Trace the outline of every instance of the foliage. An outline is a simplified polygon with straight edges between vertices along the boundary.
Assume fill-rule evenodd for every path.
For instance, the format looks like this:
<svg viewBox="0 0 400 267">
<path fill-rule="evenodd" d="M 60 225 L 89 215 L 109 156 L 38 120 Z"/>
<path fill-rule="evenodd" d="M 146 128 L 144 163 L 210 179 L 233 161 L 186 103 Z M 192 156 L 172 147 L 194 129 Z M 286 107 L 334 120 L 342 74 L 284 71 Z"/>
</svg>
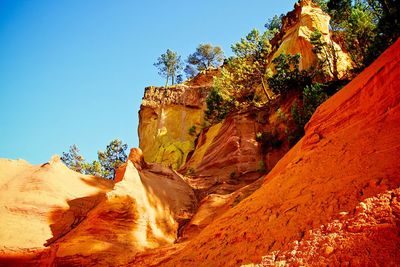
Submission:
<svg viewBox="0 0 400 267">
<path fill-rule="evenodd" d="M 104 175 L 102 166 L 98 160 L 95 160 L 91 163 L 85 163 L 85 168 L 84 174 L 86 174 L 93 175 L 98 177 L 102 177 L 106 178 Z"/>
<path fill-rule="evenodd" d="M 279 16 L 276 15 L 269 19 L 265 25 L 267 38 L 270 40 L 281 30 L 282 26 L 282 19 L 284 15 L 285 14 L 282 14 Z"/>
<path fill-rule="evenodd" d="M 313 52 L 317 55 L 318 59 L 317 65 L 314 71 L 314 75 L 319 77 L 322 81 L 327 74 L 333 76 L 334 80 L 338 80 L 337 59 L 337 52 L 332 42 L 328 44 L 323 38 L 320 31 L 316 29 L 310 36 L 310 41 L 313 47 Z M 328 73 L 325 72 L 328 71 Z"/>
<path fill-rule="evenodd" d="M 352 6 L 352 0 L 329 0 L 327 4 L 327 9 L 328 7 L 329 14 L 331 17 L 331 26 L 334 31 L 338 31 L 342 30 L 346 27 L 346 23 L 347 19 L 350 15 Z"/>
<path fill-rule="evenodd" d="M 373 21 L 374 19 L 372 11 L 363 5 L 359 4 L 354 7 L 351 11 L 351 13 L 348 19 L 348 27 L 346 36 L 346 40 L 347 48 L 352 58 L 358 69 L 362 69 L 365 64 L 365 57 L 367 56 L 369 48 L 376 36 L 376 26 Z"/>
<path fill-rule="evenodd" d="M 278 120 L 281 122 L 286 122 L 288 118 L 287 117 L 285 113 L 283 112 L 281 108 L 278 108 L 276 112 Z"/>
<path fill-rule="evenodd" d="M 343 36 L 345 41 L 345 45 L 356 65 L 359 72 L 374 60 L 389 46 L 395 42 L 400 35 L 400 6 L 398 1 L 376 0 L 358 0 L 354 1 L 348 0 L 329 0 L 327 3 L 328 12 L 331 17 L 331 27 L 336 35 Z"/>
<path fill-rule="evenodd" d="M 194 136 L 196 133 L 196 126 L 194 125 L 192 126 L 188 129 L 189 136 L 190 135 Z"/>
<path fill-rule="evenodd" d="M 259 167 L 258 172 L 263 174 L 268 172 L 267 171 L 266 165 L 264 161 L 259 161 L 258 163 Z"/>
<path fill-rule="evenodd" d="M 208 123 L 213 124 L 217 123 L 223 120 L 226 116 L 233 106 L 233 102 L 231 98 L 227 97 L 224 97 L 221 92 L 217 88 L 213 88 L 210 92 L 206 100 L 207 107 L 205 111 L 205 119 Z"/>
<path fill-rule="evenodd" d="M 191 167 L 187 170 L 186 175 L 191 176 L 195 175 L 195 169 Z"/>
<path fill-rule="evenodd" d="M 292 118 L 296 126 L 296 129 L 291 137 L 295 140 L 288 140 L 291 141 L 297 141 L 304 133 L 304 127 L 311 117 L 319 105 L 323 103 L 328 97 L 328 96 L 323 89 L 321 84 L 316 84 L 306 86 L 303 91 L 302 100 L 302 105 L 299 105 L 296 101 L 293 105 L 291 109 Z"/>
<path fill-rule="evenodd" d="M 241 39 L 238 43 L 232 45 L 232 50 L 236 56 L 227 61 L 226 66 L 222 69 L 220 77 L 215 78 L 215 86 L 218 88 L 222 88 L 228 94 L 233 96 L 240 103 L 253 101 L 255 88 L 261 85 L 268 97 L 267 89 L 265 85 L 268 61 L 267 57 L 270 52 L 271 48 L 266 32 L 262 34 L 256 29 L 253 29 L 246 37 Z"/>
<path fill-rule="evenodd" d="M 274 29 L 280 30 L 282 26 L 282 19 L 284 15 L 283 14 L 279 15 L 281 16 L 275 15 L 271 18 L 267 20 L 269 21 L 264 25 L 267 30 L 276 30 Z"/>
<path fill-rule="evenodd" d="M 256 135 L 256 141 L 259 142 L 260 146 L 261 152 L 263 155 L 267 153 L 270 148 L 276 149 L 282 146 L 282 142 L 279 138 L 279 135 L 275 132 L 276 133 L 266 132 L 257 132 Z"/>
<path fill-rule="evenodd" d="M 166 78 L 166 82 L 165 87 L 169 86 L 168 85 L 169 78 L 171 78 L 171 80 L 172 86 L 175 82 L 175 79 L 182 69 L 182 64 L 181 57 L 175 52 L 169 49 L 167 49 L 166 53 L 162 54 L 153 65 L 159 70 L 159 75 Z"/>
<path fill-rule="evenodd" d="M 306 71 L 300 71 L 299 68 L 300 58 L 300 54 L 293 55 L 282 53 L 271 62 L 275 65 L 276 73 L 269 78 L 268 81 L 269 86 L 274 93 L 283 95 L 288 93 L 291 90 L 301 90 L 307 85 L 311 83 L 311 79 Z"/>
<path fill-rule="evenodd" d="M 314 3 L 318 4 L 319 7 L 326 13 L 328 12 L 327 1 L 328 0 L 313 0 Z"/>
<path fill-rule="evenodd" d="M 82 173 L 84 172 L 86 167 L 84 158 L 80 153 L 80 152 L 78 148 L 75 144 L 71 146 L 70 147 L 68 152 L 63 152 L 62 155 L 61 159 L 64 164 L 69 168 L 74 171 Z"/>
<path fill-rule="evenodd" d="M 84 158 L 79 154 L 79 150 L 76 145 L 72 145 L 67 153 L 63 152 L 61 159 L 67 167 L 75 171 L 79 172 L 83 174 L 87 174 L 105 178 L 110 179 L 115 179 L 115 169 L 119 167 L 123 163 L 127 161 L 127 156 L 125 152 L 127 148 L 127 144 L 122 144 L 122 141 L 116 139 L 111 141 L 107 147 L 105 152 L 99 151 L 98 154 L 98 160 L 94 160 L 92 163 L 86 162 Z"/>
<path fill-rule="evenodd" d="M 368 49 L 368 53 L 365 58 L 366 60 L 365 65 L 369 64 L 377 58 L 383 51 L 397 40 L 400 36 L 400 6 L 398 1 L 376 0 L 368 0 L 367 3 L 377 21 L 376 26 L 376 32 L 375 37 Z"/>
<path fill-rule="evenodd" d="M 200 44 L 196 49 L 194 53 L 189 55 L 187 61 L 188 65 L 186 66 L 184 71 L 188 77 L 193 77 L 199 73 L 197 72 L 213 68 L 217 68 L 223 63 L 224 59 L 224 54 L 222 49 L 218 46 L 213 46 L 210 44 Z"/>
<path fill-rule="evenodd" d="M 98 158 L 103 170 L 103 178 L 114 179 L 115 177 L 115 169 L 119 167 L 122 164 L 126 162 L 127 156 L 125 152 L 127 148 L 127 144 L 122 144 L 122 141 L 118 139 L 113 139 L 107 147 L 105 151 L 98 151 Z"/>
</svg>

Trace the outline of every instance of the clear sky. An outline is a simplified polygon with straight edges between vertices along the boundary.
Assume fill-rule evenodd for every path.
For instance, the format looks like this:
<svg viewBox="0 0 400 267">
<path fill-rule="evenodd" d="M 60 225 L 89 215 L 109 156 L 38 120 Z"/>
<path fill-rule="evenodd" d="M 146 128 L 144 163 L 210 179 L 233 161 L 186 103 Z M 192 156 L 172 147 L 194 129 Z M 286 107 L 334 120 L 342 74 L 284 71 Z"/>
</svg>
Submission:
<svg viewBox="0 0 400 267">
<path fill-rule="evenodd" d="M 158 56 L 168 48 L 178 52 L 184 58 L 201 43 L 210 43 L 221 46 L 227 54 L 231 54 L 230 45 L 236 42 L 253 28 L 261 29 L 269 17 L 290 11 L 296 0 L 206 0 L 198 1 L 172 0 L 166 1 L 112 0 L 0 0 L 0 158 L 22 158 L 36 164 L 45 162 L 53 155 L 67 151 L 70 145 L 76 143 L 87 160 L 96 159 L 97 150 L 102 149 L 114 138 L 119 138 L 132 147 L 138 146 L 137 128 L 139 107 L 145 86 L 164 84 L 153 64 Z"/>
</svg>

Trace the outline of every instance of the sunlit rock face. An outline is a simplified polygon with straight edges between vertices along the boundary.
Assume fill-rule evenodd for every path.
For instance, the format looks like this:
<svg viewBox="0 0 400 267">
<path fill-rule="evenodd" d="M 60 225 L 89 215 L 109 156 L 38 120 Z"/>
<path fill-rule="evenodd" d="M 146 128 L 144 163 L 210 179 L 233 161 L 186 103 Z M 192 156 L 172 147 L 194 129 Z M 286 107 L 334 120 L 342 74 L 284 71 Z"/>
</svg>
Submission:
<svg viewBox="0 0 400 267">
<path fill-rule="evenodd" d="M 194 147 L 195 133 L 190 134 L 189 129 L 194 126 L 197 132 L 199 132 L 204 120 L 205 100 L 211 87 L 207 85 L 203 86 L 179 85 L 171 87 L 150 87 L 146 88 L 139 114 L 139 124 L 138 131 L 139 135 L 140 147 L 143 151 L 144 157 L 147 162 L 152 162 L 161 163 L 166 166 L 170 166 L 176 169 L 184 164 L 188 154 Z"/>
<path fill-rule="evenodd" d="M 348 54 L 342 50 L 342 49 L 337 43 L 333 41 L 329 28 L 330 17 L 325 13 L 315 4 L 310 0 L 302 0 L 295 4 L 295 9 L 287 14 L 282 21 L 282 30 L 271 42 L 274 48 L 271 60 L 283 53 L 294 54 L 301 53 L 300 68 L 305 70 L 316 66 L 317 58 L 313 51 L 313 47 L 310 41 L 310 38 L 313 31 L 318 30 L 322 33 L 322 37 L 325 42 L 332 45 L 335 49 L 337 58 L 336 59 L 329 57 L 329 64 L 336 66 L 338 73 L 338 78 L 348 75 L 348 71 L 352 69 L 352 61 Z M 334 75 L 326 68 L 325 72 L 328 79 Z"/>
<path fill-rule="evenodd" d="M 280 261 L 284 261 L 284 255 L 288 255 L 287 264 L 313 265 L 318 262 L 327 265 L 337 266 L 349 264 L 357 266 L 378 265 L 399 265 L 399 200 L 398 189 L 400 185 L 400 147 L 398 143 L 400 132 L 400 72 L 400 41 L 398 41 L 359 75 L 354 80 L 319 107 L 306 127 L 306 134 L 278 163 L 270 173 L 265 177 L 263 185 L 258 190 L 208 225 L 197 237 L 163 261 L 164 266 L 182 265 L 198 262 L 205 266 L 233 266 L 254 262 L 259 263 L 266 254 L 269 265 L 278 265 Z M 209 200 L 222 208 L 224 200 Z"/>
<path fill-rule="evenodd" d="M 33 166 L 23 161 L 0 160 L 1 185 L 3 190 L 0 198 L 2 226 L 0 232 L 0 262 L 9 265 L 30 263 L 35 265 L 54 264 L 61 266 L 113 266 L 128 262 L 137 252 L 175 242 L 180 225 L 192 216 L 196 208 L 196 199 L 192 190 L 177 173 L 158 164 L 148 164 L 144 162 L 140 149 L 132 149 L 127 163 L 118 170 L 119 179 L 116 183 L 99 178 L 82 175 L 68 169 L 57 159 L 40 166 Z"/>
<path fill-rule="evenodd" d="M 0 185 L 1 189 L 0 200 L 0 247 L 1 251 L 7 250 L 16 251 L 34 248 L 43 248 L 45 244 L 51 243 L 54 237 L 59 237 L 74 228 L 73 224 L 82 219 L 85 214 L 98 204 L 108 191 L 112 190 L 113 182 L 91 176 L 83 175 L 70 170 L 55 156 L 49 162 L 42 165 L 32 165 L 22 160 L 14 160 L 0 159 Z M 60 221 L 60 225 L 53 225 L 56 221 Z"/>
<path fill-rule="evenodd" d="M 276 119 L 276 105 L 271 103 L 271 107 L 261 108 L 250 108 L 229 114 L 225 120 L 206 129 L 201 132 L 198 138 L 195 149 L 189 156 L 186 163 L 179 171 L 189 177 L 188 180 L 192 186 L 200 192 L 200 196 L 204 196 L 208 194 L 229 194 L 247 185 L 264 176 L 266 172 L 272 169 L 281 157 L 289 150 L 289 146 L 285 132 L 286 127 L 285 122 Z M 275 147 L 268 147 L 268 151 L 263 151 L 261 146 L 260 140 L 257 140 L 257 134 L 273 133 L 277 136 L 276 139 L 280 144 Z M 294 99 L 289 97 L 280 103 L 281 111 L 290 115 L 290 106 Z"/>
</svg>

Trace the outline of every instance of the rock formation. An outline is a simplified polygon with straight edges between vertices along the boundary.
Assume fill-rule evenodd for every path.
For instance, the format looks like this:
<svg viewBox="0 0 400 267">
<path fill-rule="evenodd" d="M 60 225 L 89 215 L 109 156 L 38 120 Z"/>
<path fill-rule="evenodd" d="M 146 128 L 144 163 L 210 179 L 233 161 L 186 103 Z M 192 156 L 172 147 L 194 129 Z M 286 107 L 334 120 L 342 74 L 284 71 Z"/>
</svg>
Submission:
<svg viewBox="0 0 400 267">
<path fill-rule="evenodd" d="M 400 131 L 400 82 L 399 78 L 400 62 L 400 40 L 399 40 L 349 84 L 319 107 L 306 127 L 306 135 L 282 158 L 271 172 L 265 177 L 263 185 L 255 192 L 207 226 L 199 235 L 186 244 L 173 251 L 166 257 L 155 253 L 148 256 L 154 264 L 162 264 L 166 266 L 186 265 L 194 262 L 206 266 L 234 266 L 256 262 L 261 262 L 261 257 L 266 255 L 267 265 L 274 265 L 285 259 L 287 263 L 298 262 L 306 265 L 321 262 L 331 265 L 352 264 L 358 265 L 399 263 L 398 247 L 400 246 L 400 238 L 396 233 L 400 232 L 398 197 L 398 189 L 400 185 L 400 166 L 398 138 Z M 276 251 L 282 251 L 282 257 L 276 256 Z M 308 253 L 307 249 L 312 249 L 316 254 Z M 289 256 L 292 247 L 294 252 Z"/>
<path fill-rule="evenodd" d="M 55 263 L 59 266 L 96 266 L 100 265 L 105 266 L 122 264 L 133 258 L 137 252 L 175 242 L 181 223 L 192 217 L 196 207 L 196 200 L 192 190 L 176 172 L 156 164 L 143 165 L 140 149 L 133 149 L 126 164 L 119 170 L 120 180 L 114 184 L 99 178 L 81 175 L 70 170 L 57 160 L 41 166 L 33 166 L 25 162 L 1 160 L 2 188 L 6 193 L 1 196 L 2 209 L 0 210 L 2 226 L 0 238 L 1 242 L 0 262 L 11 266 L 20 262 L 29 262 L 39 265 Z M 141 166 L 139 171 L 135 166 Z"/>
<path fill-rule="evenodd" d="M 161 163 L 166 166 L 171 166 L 175 169 L 179 168 L 185 163 L 188 153 L 194 149 L 195 134 L 190 134 L 189 129 L 194 126 L 194 131 L 199 132 L 202 127 L 205 107 L 205 100 L 212 85 L 212 78 L 215 72 L 215 71 L 200 75 L 186 84 L 182 84 L 166 88 L 162 87 L 150 87 L 146 88 L 139 114 L 139 124 L 138 131 L 139 135 L 140 147 L 143 151 L 144 157 L 147 162 L 152 162 Z"/>
<path fill-rule="evenodd" d="M 332 45 L 335 51 L 336 51 L 335 56 L 327 56 L 331 70 L 325 70 L 327 76 L 333 76 L 333 70 L 336 69 L 338 73 L 338 78 L 348 75 L 348 70 L 352 68 L 352 61 L 349 55 L 343 51 L 341 47 L 333 40 L 329 27 L 330 16 L 325 13 L 311 0 L 301 0 L 295 4 L 295 9 L 287 14 L 282 20 L 282 30 L 271 42 L 273 46 L 272 60 L 282 53 L 293 54 L 301 53 L 300 68 L 306 70 L 311 67 L 315 67 L 317 62 L 317 57 L 313 51 L 313 47 L 310 41 L 311 34 L 316 30 L 321 32 L 323 41 L 329 45 Z"/>
<path fill-rule="evenodd" d="M 139 114 L 139 133 L 140 147 L 143 151 L 145 160 L 149 162 L 157 162 L 178 169 L 184 165 L 190 152 L 195 149 L 195 134 L 189 135 L 189 128 L 195 125 L 197 134 L 202 127 L 205 105 L 205 99 L 213 84 L 213 76 L 218 75 L 219 70 L 212 70 L 197 76 L 184 84 L 166 88 L 162 87 L 150 87 L 146 88 Z M 313 51 L 313 47 L 310 41 L 310 36 L 315 29 L 321 31 L 324 42 L 333 46 L 336 52 L 334 57 L 328 56 L 330 65 L 338 71 L 338 78 L 343 78 L 352 67 L 352 60 L 333 39 L 329 30 L 330 17 L 310 0 L 302 0 L 295 5 L 295 9 L 287 14 L 282 21 L 282 30 L 271 42 L 273 48 L 270 57 L 270 62 L 282 53 L 301 54 L 300 69 L 306 70 L 316 66 L 318 59 Z M 229 122 L 225 122 L 222 131 L 233 128 L 237 123 L 241 124 L 248 120 L 244 114 L 242 119 L 237 115 L 231 117 Z M 229 174 L 234 171 L 243 172 L 243 168 L 258 169 L 257 162 L 252 161 L 251 166 L 230 166 Z M 265 98 L 265 94 L 260 87 L 256 91 L 260 98 Z M 272 167 L 279 157 L 274 155 L 268 167 Z M 325 70 L 326 79 L 332 79 L 332 74 L 329 70 Z M 218 125 L 208 131 L 208 135 L 216 133 Z M 237 140 L 247 140 L 243 142 L 251 142 L 250 140 L 237 135 Z M 257 148 L 249 152 L 258 160 L 256 154 Z M 194 160 L 199 161 L 199 154 L 203 153 L 204 147 L 196 156 Z M 184 170 L 198 167 L 188 164 Z M 200 138 L 200 143 L 204 142 L 205 131 Z M 207 159 L 203 159 L 203 165 L 205 168 Z M 200 162 L 194 163 L 192 159 L 192 164 L 197 165 Z M 272 70 L 274 64 L 270 63 Z M 207 142 L 212 142 L 209 137 Z M 243 133 L 231 133 L 235 135 Z M 197 146 L 196 152 L 200 151 Z M 231 134 L 231 141 L 234 139 Z M 224 156 L 219 154 L 214 156 Z"/>
<path fill-rule="evenodd" d="M 253 107 L 230 113 L 224 121 L 201 131 L 206 97 L 219 70 L 208 71 L 182 84 L 166 88 L 160 87 L 146 87 L 140 111 L 139 135 L 141 148 L 132 148 L 127 161 L 117 169 L 115 182 L 70 171 L 56 156 L 43 165 L 32 165 L 24 161 L 0 159 L 0 266 L 224 266 L 349 265 L 400 265 L 400 148 L 399 144 L 400 124 L 400 39 L 395 44 L 351 82 L 318 108 L 305 128 L 305 136 L 289 151 L 284 114 L 289 114 L 292 103 L 299 97 L 295 93 L 283 99 L 274 99 L 264 108 Z M 328 27 L 329 18 L 309 0 L 302 0 L 283 20 L 283 31 L 273 39 L 273 58 L 280 53 L 302 53 L 302 68 L 307 68 L 316 62 L 309 40 L 311 32 L 319 28 L 325 39 L 339 49 L 331 39 Z M 341 75 L 352 63 L 341 49 L 337 61 Z M 271 143 L 265 151 L 258 137 L 259 133 L 267 133 Z M 199 135 L 191 134 L 188 129 L 193 126 Z M 268 172 L 261 171 L 260 161 Z"/>
<path fill-rule="evenodd" d="M 70 170 L 62 163 L 58 157 L 53 157 L 49 162 L 42 165 L 32 165 L 25 161 L 0 159 L 0 185 L 1 189 L 0 200 L 0 225 L 0 251 L 22 251 L 28 249 L 40 248 L 70 231 L 98 204 L 108 191 L 112 189 L 113 183 L 104 179 L 83 175 Z"/>
</svg>

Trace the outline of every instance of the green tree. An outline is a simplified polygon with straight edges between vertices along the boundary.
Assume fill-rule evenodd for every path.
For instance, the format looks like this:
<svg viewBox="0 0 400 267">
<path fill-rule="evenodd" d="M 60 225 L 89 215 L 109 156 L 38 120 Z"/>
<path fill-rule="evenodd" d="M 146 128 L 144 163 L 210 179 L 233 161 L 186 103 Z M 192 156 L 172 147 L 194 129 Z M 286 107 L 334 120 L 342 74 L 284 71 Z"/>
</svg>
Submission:
<svg viewBox="0 0 400 267">
<path fill-rule="evenodd" d="M 241 39 L 238 43 L 232 45 L 232 50 L 236 56 L 229 59 L 221 72 L 221 75 L 215 79 L 215 86 L 220 89 L 226 91 L 235 97 L 240 102 L 245 102 L 251 100 L 255 90 L 258 85 L 262 87 L 267 97 L 269 98 L 269 94 L 267 90 L 266 84 L 268 60 L 268 55 L 271 51 L 271 47 L 266 31 L 262 35 L 257 29 L 253 29 L 246 37 Z"/>
<path fill-rule="evenodd" d="M 63 152 L 62 155 L 61 159 L 64 164 L 69 168 L 77 172 L 84 173 L 86 169 L 86 163 L 84 158 L 80 153 L 80 152 L 78 148 L 75 144 L 71 146 L 70 145 L 69 152 Z"/>
<path fill-rule="evenodd" d="M 338 75 L 337 60 L 338 62 L 337 52 L 334 45 L 332 40 L 329 44 L 324 40 L 320 31 L 316 29 L 310 36 L 310 41 L 313 47 L 313 51 L 318 58 L 318 63 L 315 70 L 316 74 L 323 80 L 327 74 L 332 76 L 336 80 L 338 80 Z"/>
<path fill-rule="evenodd" d="M 267 21 L 268 22 L 264 25 L 267 30 L 280 30 L 282 26 L 282 19 L 284 15 L 283 14 L 279 15 L 281 16 L 275 15 Z"/>
<path fill-rule="evenodd" d="M 330 21 L 331 26 L 334 31 L 338 31 L 342 30 L 346 28 L 347 20 L 351 13 L 352 5 L 352 0 L 329 0 L 327 4 L 327 9 L 328 7 L 329 14 L 331 17 L 331 23 Z"/>
<path fill-rule="evenodd" d="M 331 22 L 331 26 L 335 34 L 345 40 L 346 47 L 360 71 L 374 60 L 389 46 L 395 42 L 400 35 L 400 5 L 398 0 L 329 0 L 327 4 L 328 11 L 332 18 Z"/>
<path fill-rule="evenodd" d="M 75 171 L 85 174 L 92 175 L 109 179 L 114 179 L 115 175 L 115 169 L 119 167 L 122 163 L 126 162 L 127 158 L 126 152 L 127 145 L 122 143 L 119 139 L 115 139 L 110 142 L 110 144 L 106 147 L 106 151 L 98 151 L 98 160 L 94 160 L 92 163 L 86 162 L 84 158 L 79 154 L 79 150 L 76 145 L 72 145 L 67 153 L 63 152 L 61 159 L 67 167 Z"/>
<path fill-rule="evenodd" d="M 97 160 L 95 160 L 91 163 L 85 163 L 84 174 L 93 175 L 99 177 L 104 177 L 105 179 L 105 176 L 103 172 L 103 169 L 99 161 Z"/>
<path fill-rule="evenodd" d="M 304 88 L 302 95 L 302 103 L 300 106 L 296 101 L 291 109 L 292 118 L 296 125 L 295 136 L 296 142 L 304 133 L 304 127 L 311 118 L 313 114 L 320 104 L 321 105 L 326 99 L 327 101 L 328 97 L 321 84 L 318 83 L 316 84 L 309 85 Z"/>
<path fill-rule="evenodd" d="M 184 71 L 188 77 L 194 77 L 200 71 L 206 70 L 212 68 L 216 68 L 222 65 L 224 58 L 224 54 L 222 49 L 218 46 L 213 46 L 210 44 L 200 44 L 196 49 L 194 53 L 189 55 L 187 61 L 188 65 L 186 66 Z"/>
<path fill-rule="evenodd" d="M 317 4 L 321 9 L 322 10 L 326 13 L 328 13 L 328 9 L 327 5 L 328 1 L 326 0 L 313 0 L 313 2 Z"/>
<path fill-rule="evenodd" d="M 221 91 L 216 88 L 213 88 L 206 99 L 206 103 L 207 107 L 205 111 L 205 121 L 207 121 L 211 125 L 219 122 L 222 121 L 233 107 L 233 101 L 229 97 L 225 96 L 221 93 Z"/>
<path fill-rule="evenodd" d="M 282 27 L 282 19 L 284 16 L 284 14 L 282 14 L 279 16 L 276 15 L 269 19 L 265 25 L 267 38 L 270 40 L 276 35 L 276 33 L 280 32 Z"/>
<path fill-rule="evenodd" d="M 352 58 L 358 69 L 362 69 L 365 65 L 366 61 L 366 57 L 368 53 L 370 47 L 376 37 L 376 25 L 374 22 L 374 15 L 371 9 L 366 6 L 361 4 L 357 4 L 352 10 L 347 22 L 346 42 L 347 50 L 349 51 Z"/>
<path fill-rule="evenodd" d="M 172 86 L 175 82 L 175 78 L 179 75 L 181 70 L 182 70 L 182 64 L 181 57 L 175 52 L 169 49 L 167 49 L 166 53 L 162 54 L 153 65 L 159 70 L 159 75 L 165 78 L 166 78 L 166 82 L 165 87 L 169 86 L 167 85 L 170 77 Z"/>
<path fill-rule="evenodd" d="M 127 148 L 127 144 L 122 144 L 122 141 L 118 139 L 113 139 L 107 147 L 105 151 L 98 151 L 98 159 L 101 166 L 102 167 L 103 177 L 109 179 L 115 179 L 115 169 L 119 167 L 122 164 L 126 162 L 127 156 L 125 152 Z"/>
<path fill-rule="evenodd" d="M 302 70 L 302 71 L 299 70 L 299 66 L 301 55 L 299 54 L 293 55 L 282 53 L 271 62 L 274 64 L 275 69 L 275 73 L 268 80 L 268 84 L 271 89 L 275 94 L 279 94 L 283 95 L 287 94 L 291 90 L 302 90 L 307 85 L 311 83 L 311 79 L 306 71 Z"/>
<path fill-rule="evenodd" d="M 372 63 L 384 50 L 395 42 L 400 36 L 400 4 L 398 0 L 367 0 L 367 2 L 373 12 L 375 18 L 377 18 L 376 29 L 376 35 L 368 50 L 368 53 L 366 57 L 366 64 Z"/>
</svg>

